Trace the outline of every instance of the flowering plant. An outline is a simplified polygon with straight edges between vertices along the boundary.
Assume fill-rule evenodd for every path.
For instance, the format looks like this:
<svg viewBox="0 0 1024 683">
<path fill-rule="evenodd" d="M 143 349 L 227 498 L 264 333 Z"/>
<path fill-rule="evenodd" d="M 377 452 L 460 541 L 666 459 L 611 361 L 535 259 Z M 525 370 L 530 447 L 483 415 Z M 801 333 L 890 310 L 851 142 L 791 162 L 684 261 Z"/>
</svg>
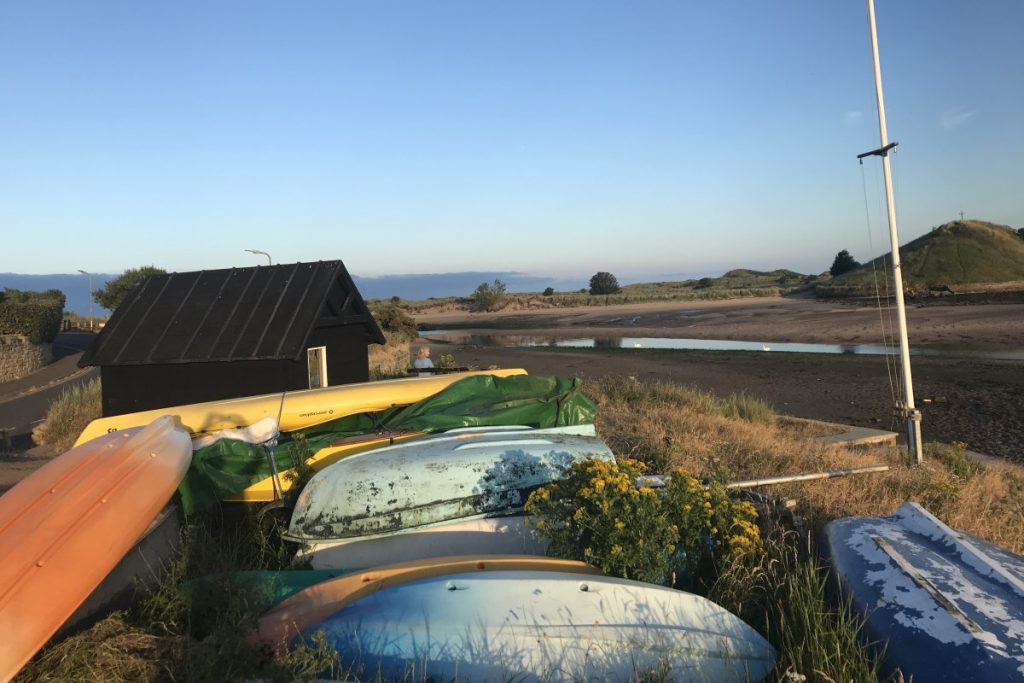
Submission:
<svg viewBox="0 0 1024 683">
<path fill-rule="evenodd" d="M 755 510 L 749 503 L 732 500 L 722 483 L 714 482 L 706 487 L 683 471 L 674 472 L 662 490 L 637 485 L 637 478 L 645 473 L 646 465 L 636 460 L 622 458 L 614 462 L 595 460 L 575 464 L 568 477 L 538 489 L 531 494 L 525 506 L 531 524 L 549 543 L 549 553 L 559 557 L 587 561 L 611 575 L 665 585 L 691 585 L 713 572 L 716 565 L 761 546 Z"/>
</svg>

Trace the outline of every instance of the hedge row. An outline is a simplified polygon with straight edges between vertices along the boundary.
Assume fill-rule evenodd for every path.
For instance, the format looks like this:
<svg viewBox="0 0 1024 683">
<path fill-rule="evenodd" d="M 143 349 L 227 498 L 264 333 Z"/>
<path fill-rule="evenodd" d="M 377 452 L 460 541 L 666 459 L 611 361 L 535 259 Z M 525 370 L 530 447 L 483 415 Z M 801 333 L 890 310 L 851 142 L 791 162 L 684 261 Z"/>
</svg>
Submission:
<svg viewBox="0 0 1024 683">
<path fill-rule="evenodd" d="M 0 294 L 0 334 L 18 334 L 27 337 L 31 343 L 35 344 L 52 341 L 60 331 L 65 297 L 59 290 L 50 290 L 42 293 L 21 291 L 9 289 Z"/>
</svg>

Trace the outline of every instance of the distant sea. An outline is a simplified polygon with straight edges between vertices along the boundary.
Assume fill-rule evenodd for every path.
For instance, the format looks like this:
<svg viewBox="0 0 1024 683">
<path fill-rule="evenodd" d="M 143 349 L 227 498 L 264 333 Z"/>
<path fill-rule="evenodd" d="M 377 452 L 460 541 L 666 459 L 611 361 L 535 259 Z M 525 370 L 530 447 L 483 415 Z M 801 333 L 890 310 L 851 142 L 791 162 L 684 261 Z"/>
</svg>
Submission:
<svg viewBox="0 0 1024 683">
<path fill-rule="evenodd" d="M 513 272 L 460 272 L 452 273 L 392 275 L 369 277 L 352 276 L 364 299 L 398 297 L 419 300 L 433 297 L 468 296 L 482 283 L 499 279 L 506 284 L 509 292 L 540 291 L 549 286 L 558 291 L 573 291 L 588 285 L 584 280 L 549 278 Z M 88 277 L 80 274 L 60 274 L 30 275 L 11 273 L 0 273 L 0 289 L 7 288 L 35 291 L 59 288 L 67 298 L 66 309 L 83 315 L 89 314 L 90 301 Z M 98 289 L 118 274 L 92 274 L 92 289 Z M 110 312 L 93 303 L 93 314 L 106 316 Z"/>
</svg>

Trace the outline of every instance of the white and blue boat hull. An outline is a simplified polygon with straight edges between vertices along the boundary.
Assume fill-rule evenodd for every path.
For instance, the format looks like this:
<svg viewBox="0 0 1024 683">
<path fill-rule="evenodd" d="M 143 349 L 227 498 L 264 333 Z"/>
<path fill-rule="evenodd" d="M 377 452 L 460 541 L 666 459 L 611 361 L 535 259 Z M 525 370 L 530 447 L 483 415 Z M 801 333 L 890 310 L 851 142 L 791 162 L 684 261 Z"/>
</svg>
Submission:
<svg viewBox="0 0 1024 683">
<path fill-rule="evenodd" d="M 597 459 L 610 461 L 615 458 L 607 445 L 593 434 L 593 425 L 539 430 L 457 430 L 347 457 L 315 474 L 297 498 L 286 539 L 304 543 L 375 536 L 461 519 L 506 515 L 520 511 L 531 490 L 566 476 L 574 463 Z"/>
<path fill-rule="evenodd" d="M 671 681 L 759 681 L 773 668 L 777 654 L 764 638 L 737 617 L 700 596 L 646 584 L 601 576 L 533 571 L 498 571 L 439 577 L 388 588 L 348 606 L 307 632 L 322 631 L 341 656 L 342 665 L 354 675 L 392 680 L 557 681 L 595 680 L 630 681 L 650 673 Z"/>
</svg>

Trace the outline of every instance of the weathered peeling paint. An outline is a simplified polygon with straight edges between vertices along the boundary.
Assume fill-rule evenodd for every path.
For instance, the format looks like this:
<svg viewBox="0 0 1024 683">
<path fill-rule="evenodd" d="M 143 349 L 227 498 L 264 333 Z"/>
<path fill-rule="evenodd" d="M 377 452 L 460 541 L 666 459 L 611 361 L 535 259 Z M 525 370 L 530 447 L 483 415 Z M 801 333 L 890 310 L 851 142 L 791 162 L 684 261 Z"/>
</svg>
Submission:
<svg viewBox="0 0 1024 683">
<path fill-rule="evenodd" d="M 853 597 L 854 605 L 867 614 L 870 639 L 890 643 L 885 656 L 891 667 L 900 667 L 904 675 L 923 680 L 1024 680 L 1024 558 L 962 532 L 954 531 L 915 503 L 906 503 L 893 516 L 848 518 L 829 523 L 825 531 L 834 569 L 843 588 Z"/>
<path fill-rule="evenodd" d="M 287 536 L 298 541 L 359 537 L 485 514 L 502 514 L 520 509 L 532 490 L 562 477 L 574 462 L 593 459 L 613 460 L 613 454 L 599 438 L 561 429 L 475 432 L 470 442 L 461 434 L 437 436 L 349 457 L 316 474 L 299 496 Z"/>
</svg>

